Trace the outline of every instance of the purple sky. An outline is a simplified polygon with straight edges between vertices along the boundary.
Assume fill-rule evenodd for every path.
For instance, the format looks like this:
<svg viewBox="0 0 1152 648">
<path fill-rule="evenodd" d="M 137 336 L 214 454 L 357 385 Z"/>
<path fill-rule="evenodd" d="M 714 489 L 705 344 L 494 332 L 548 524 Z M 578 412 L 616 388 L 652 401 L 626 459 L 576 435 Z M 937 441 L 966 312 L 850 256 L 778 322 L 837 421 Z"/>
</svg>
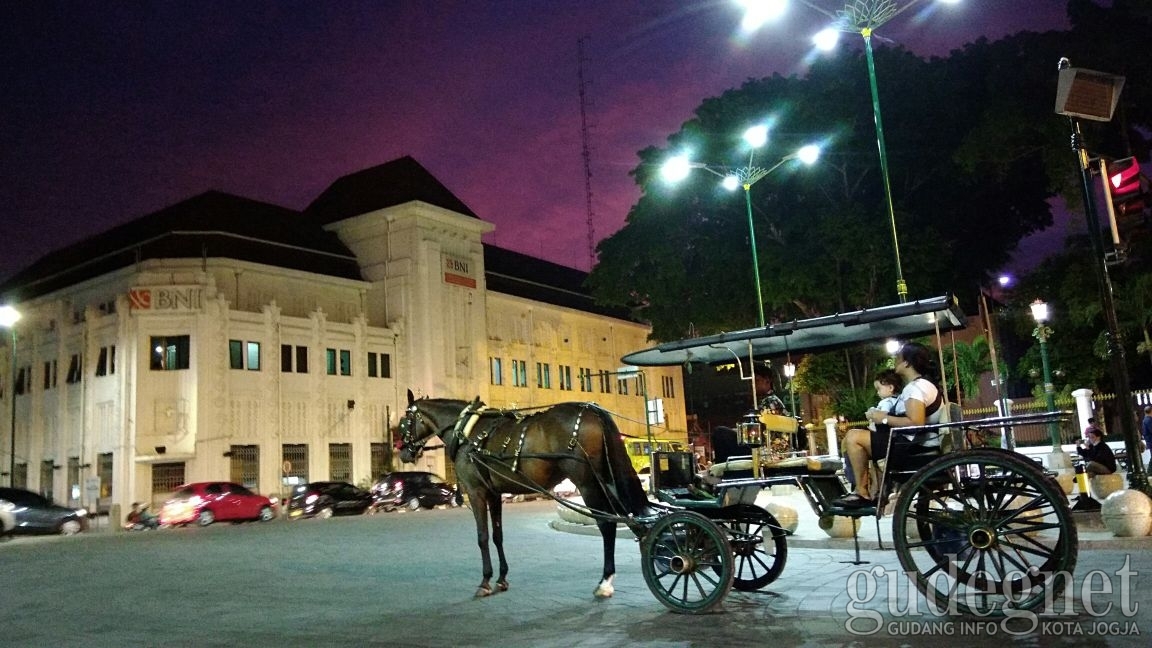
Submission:
<svg viewBox="0 0 1152 648">
<path fill-rule="evenodd" d="M 596 239 L 616 232 L 639 193 L 628 174 L 641 148 L 663 144 L 704 98 L 772 72 L 803 74 L 809 36 L 821 26 L 822 16 L 794 1 L 789 15 L 745 39 L 739 32 L 741 11 L 732 0 L 389 0 L 325 2 L 55 2 L 41 0 L 0 5 L 0 104 L 3 138 L 0 144 L 0 277 L 25 266 L 46 252 L 211 188 L 302 209 L 338 176 L 411 154 L 484 219 L 498 226 L 487 241 L 577 268 L 589 269 L 578 75 L 578 39 L 585 37 L 589 106 Z M 1065 0 L 968 0 L 944 7 L 925 0 L 877 32 L 922 54 L 943 54 L 983 35 L 993 39 L 1022 30 L 1066 29 Z M 814 0 L 833 10 L 844 2 Z"/>
</svg>

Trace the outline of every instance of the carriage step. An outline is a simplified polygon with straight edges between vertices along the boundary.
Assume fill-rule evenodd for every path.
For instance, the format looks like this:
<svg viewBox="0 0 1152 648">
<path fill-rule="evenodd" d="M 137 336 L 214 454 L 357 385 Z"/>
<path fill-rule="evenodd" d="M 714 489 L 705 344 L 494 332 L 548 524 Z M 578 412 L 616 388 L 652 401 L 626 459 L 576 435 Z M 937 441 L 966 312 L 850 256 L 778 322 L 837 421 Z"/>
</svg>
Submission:
<svg viewBox="0 0 1152 648">
<path fill-rule="evenodd" d="M 877 508 L 874 506 L 855 508 L 829 506 L 824 513 L 830 515 L 855 518 L 877 516 Z"/>
</svg>

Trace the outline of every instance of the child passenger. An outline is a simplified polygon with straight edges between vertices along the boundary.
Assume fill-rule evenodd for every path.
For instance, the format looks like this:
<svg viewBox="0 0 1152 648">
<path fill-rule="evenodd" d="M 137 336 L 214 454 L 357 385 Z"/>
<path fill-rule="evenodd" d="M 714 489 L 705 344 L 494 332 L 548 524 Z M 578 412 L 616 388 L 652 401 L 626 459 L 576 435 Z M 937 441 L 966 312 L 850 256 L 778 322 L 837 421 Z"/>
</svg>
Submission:
<svg viewBox="0 0 1152 648">
<path fill-rule="evenodd" d="M 885 414 L 892 414 L 898 401 L 898 397 L 903 387 L 903 379 L 893 370 L 887 369 L 880 372 L 874 382 L 876 393 L 880 400 L 876 406 L 869 409 L 869 413 L 874 412 L 881 412 Z M 854 473 L 850 463 L 845 456 L 844 467 L 845 476 L 849 484 L 855 484 Z M 870 431 L 877 432 L 890 433 L 890 426 L 876 423 L 870 420 L 868 427 Z M 871 419 L 870 415 L 865 417 Z"/>
</svg>

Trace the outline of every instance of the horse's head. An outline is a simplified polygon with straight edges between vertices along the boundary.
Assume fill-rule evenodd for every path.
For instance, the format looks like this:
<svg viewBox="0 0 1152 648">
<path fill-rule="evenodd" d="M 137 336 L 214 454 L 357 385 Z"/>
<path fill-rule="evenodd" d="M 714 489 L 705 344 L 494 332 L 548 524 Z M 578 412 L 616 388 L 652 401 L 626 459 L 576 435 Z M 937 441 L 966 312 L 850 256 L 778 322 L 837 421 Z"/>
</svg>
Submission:
<svg viewBox="0 0 1152 648">
<path fill-rule="evenodd" d="M 420 410 L 410 389 L 407 394 L 409 403 L 404 415 L 400 420 L 398 429 L 400 441 L 399 449 L 401 460 L 406 463 L 413 463 L 422 453 L 425 445 L 430 437 L 437 432 L 435 425 Z"/>
</svg>

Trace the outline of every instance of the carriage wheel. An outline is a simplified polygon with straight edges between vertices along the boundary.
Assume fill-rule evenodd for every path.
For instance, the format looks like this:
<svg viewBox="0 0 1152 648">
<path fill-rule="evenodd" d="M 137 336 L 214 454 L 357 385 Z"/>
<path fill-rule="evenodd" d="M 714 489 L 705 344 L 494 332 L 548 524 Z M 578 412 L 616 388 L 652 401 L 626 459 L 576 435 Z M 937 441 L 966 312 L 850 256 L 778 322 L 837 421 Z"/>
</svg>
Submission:
<svg viewBox="0 0 1152 648">
<path fill-rule="evenodd" d="M 644 536 L 641 545 L 642 570 L 645 580 L 653 594 L 667 607 L 675 613 L 700 614 L 711 612 L 723 602 L 733 583 L 733 559 L 727 533 L 706 517 L 690 511 L 678 511 L 658 519 Z"/>
<path fill-rule="evenodd" d="M 787 537 L 777 519 L 769 512 L 758 506 L 745 504 L 719 511 L 722 517 L 715 517 L 711 519 L 727 532 L 734 559 L 734 573 L 733 588 L 739 591 L 756 591 L 775 581 L 782 574 L 787 558 Z"/>
<path fill-rule="evenodd" d="M 901 490 L 893 517 L 893 537 L 901 565 L 928 600 L 940 610 L 952 610 L 981 615 L 1004 616 L 1011 610 L 1032 610 L 1057 599 L 1068 585 L 1077 560 L 1078 545 L 1077 532 L 1066 498 L 1058 484 L 1031 461 L 1019 455 L 999 449 L 989 448 L 948 454 L 923 467 Z M 907 539 L 910 530 L 920 539 Z"/>
</svg>

